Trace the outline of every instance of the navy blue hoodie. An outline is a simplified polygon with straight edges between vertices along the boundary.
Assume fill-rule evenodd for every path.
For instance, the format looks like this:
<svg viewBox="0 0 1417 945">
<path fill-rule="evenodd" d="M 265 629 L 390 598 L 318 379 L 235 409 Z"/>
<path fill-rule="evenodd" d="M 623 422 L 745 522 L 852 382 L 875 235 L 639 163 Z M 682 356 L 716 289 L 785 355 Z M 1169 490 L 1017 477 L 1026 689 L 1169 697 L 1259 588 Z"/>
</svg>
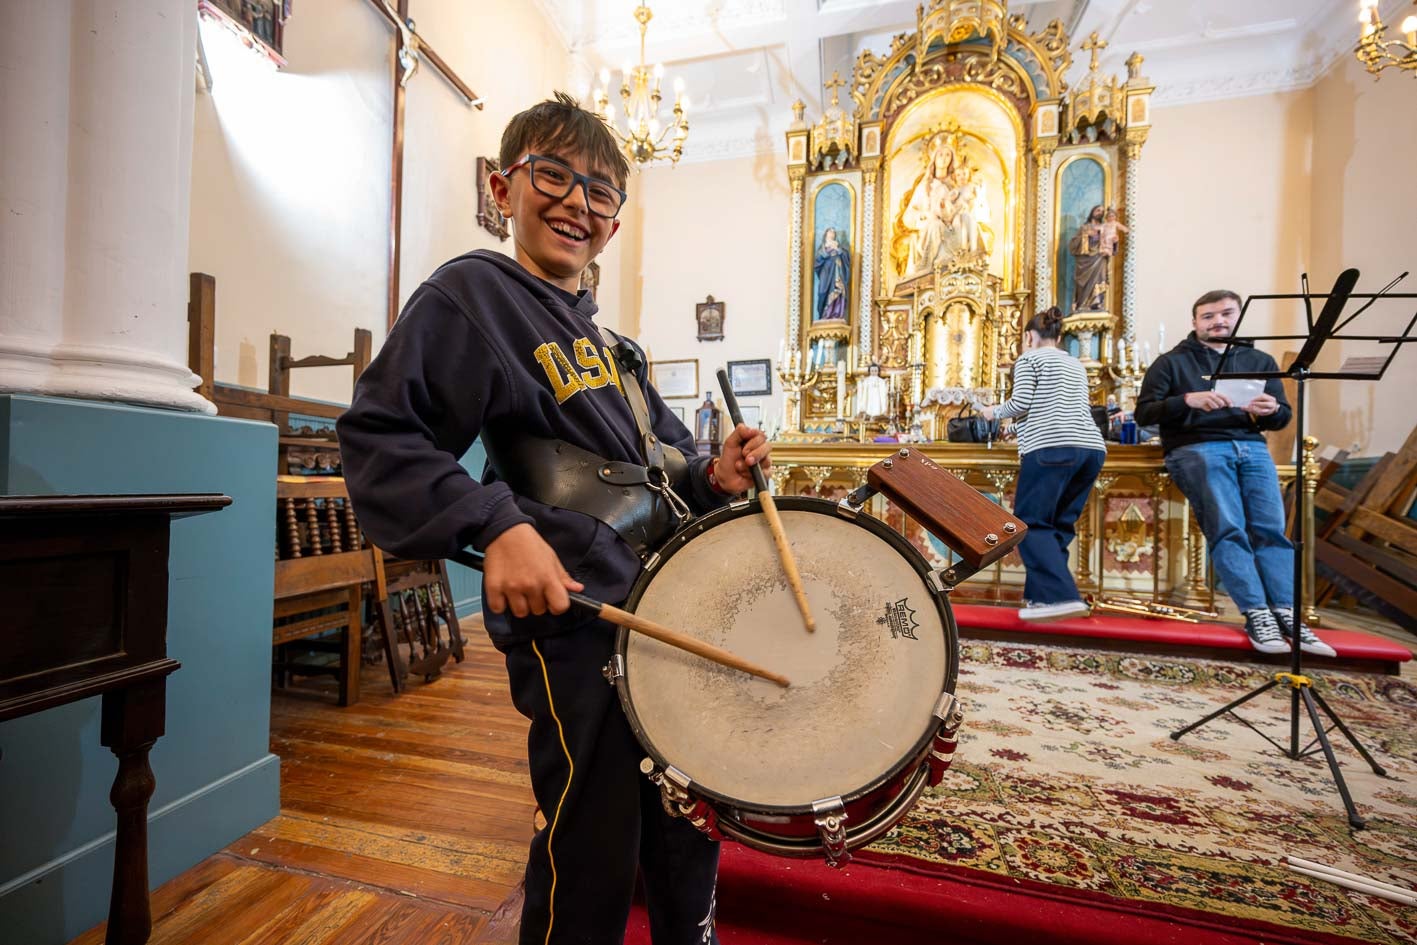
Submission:
<svg viewBox="0 0 1417 945">
<path fill-rule="evenodd" d="M 1265 392 L 1277 399 L 1278 411 L 1266 417 L 1254 417 L 1240 408 L 1224 408 L 1208 411 L 1191 408 L 1184 401 L 1185 393 L 1214 390 L 1215 383 L 1207 377 L 1221 372 L 1221 353 L 1200 342 L 1192 332 L 1170 351 L 1159 355 L 1146 372 L 1136 403 L 1135 418 L 1140 425 L 1159 425 L 1164 452 L 1199 442 L 1226 440 L 1263 440 L 1263 431 L 1281 429 L 1289 422 L 1291 411 L 1280 379 L 1274 378 L 1265 380 Z M 1278 366 L 1272 357 L 1246 342 L 1235 342 L 1224 357 L 1224 373 L 1278 371 Z"/>
<path fill-rule="evenodd" d="M 591 597 L 610 603 L 622 603 L 641 570 L 637 555 L 610 527 L 586 514 L 547 506 L 515 494 L 487 467 L 478 483 L 457 462 L 478 436 L 558 438 L 608 459 L 643 464 L 635 422 L 619 384 L 634 379 L 619 372 L 593 320 L 598 308 L 587 294 L 573 295 L 532 275 L 513 259 L 488 251 L 475 251 L 445 263 L 413 293 L 380 352 L 357 382 L 352 404 L 337 423 L 347 488 L 364 531 L 376 545 L 409 560 L 443 558 L 468 545 L 481 551 L 508 528 L 525 522 L 533 525 Z M 692 435 L 644 381 L 652 426 L 662 441 L 678 448 L 689 461 L 689 485 L 678 491 L 696 513 L 727 502 L 707 484 L 708 457 L 696 456 Z M 487 630 L 496 642 L 509 642 L 563 632 L 588 621 L 574 610 L 562 615 L 519 618 L 485 612 Z"/>
</svg>

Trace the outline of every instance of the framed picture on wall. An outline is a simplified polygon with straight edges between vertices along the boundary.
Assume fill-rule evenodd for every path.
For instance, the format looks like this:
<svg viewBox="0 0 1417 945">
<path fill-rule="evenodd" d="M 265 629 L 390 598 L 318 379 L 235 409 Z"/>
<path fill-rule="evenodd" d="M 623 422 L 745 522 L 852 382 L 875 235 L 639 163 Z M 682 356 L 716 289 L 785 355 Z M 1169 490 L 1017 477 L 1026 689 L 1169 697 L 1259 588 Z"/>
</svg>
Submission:
<svg viewBox="0 0 1417 945">
<path fill-rule="evenodd" d="M 209 19 L 218 20 L 231 29 L 249 46 L 257 46 L 280 67 L 286 64 L 283 53 L 283 31 L 285 22 L 290 14 L 290 0 L 198 0 L 198 11 Z"/>
<path fill-rule="evenodd" d="M 681 423 L 685 421 L 685 408 L 681 406 L 675 406 L 671 405 L 669 408 L 674 415 Z"/>
<path fill-rule="evenodd" d="M 683 359 L 679 360 L 653 361 L 650 365 L 650 380 L 663 398 L 693 398 L 698 396 L 698 359 Z"/>
<path fill-rule="evenodd" d="M 500 170 L 499 159 L 492 157 L 477 157 L 476 162 L 476 171 L 478 202 L 477 222 L 486 230 L 503 242 L 509 237 L 509 230 L 506 220 L 501 214 L 492 195 L 489 180 L 490 176 Z"/>
<path fill-rule="evenodd" d="M 755 359 L 757 360 L 733 361 L 727 362 L 727 371 L 733 392 L 739 396 L 772 395 L 771 359 Z"/>
<path fill-rule="evenodd" d="M 741 404 L 740 409 L 744 423 L 755 428 L 760 428 L 761 418 L 761 408 L 759 405 Z"/>
</svg>

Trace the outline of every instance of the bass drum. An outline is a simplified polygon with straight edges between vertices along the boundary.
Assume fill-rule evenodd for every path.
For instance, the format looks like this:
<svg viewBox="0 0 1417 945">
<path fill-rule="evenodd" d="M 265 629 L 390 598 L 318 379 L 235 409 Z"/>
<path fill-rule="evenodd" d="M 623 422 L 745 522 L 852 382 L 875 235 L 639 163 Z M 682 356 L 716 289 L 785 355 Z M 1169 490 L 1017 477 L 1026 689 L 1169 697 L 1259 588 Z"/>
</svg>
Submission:
<svg viewBox="0 0 1417 945">
<path fill-rule="evenodd" d="M 903 538 L 874 517 L 822 499 L 784 497 L 776 501 L 818 629 L 809 634 L 786 579 L 767 522 L 756 503 L 742 502 L 696 519 L 667 542 L 633 588 L 625 608 L 788 676 L 792 685 L 786 689 L 621 628 L 611 673 L 630 724 L 646 753 L 642 771 L 661 785 L 666 806 L 712 835 L 725 835 L 758 849 L 786 856 L 824 855 L 834 866 L 849 860 L 847 851 L 877 838 L 902 818 L 929 781 L 938 781 L 949 761 L 960 719 L 953 695 L 958 666 L 958 634 L 948 602 L 921 555 Z"/>
</svg>

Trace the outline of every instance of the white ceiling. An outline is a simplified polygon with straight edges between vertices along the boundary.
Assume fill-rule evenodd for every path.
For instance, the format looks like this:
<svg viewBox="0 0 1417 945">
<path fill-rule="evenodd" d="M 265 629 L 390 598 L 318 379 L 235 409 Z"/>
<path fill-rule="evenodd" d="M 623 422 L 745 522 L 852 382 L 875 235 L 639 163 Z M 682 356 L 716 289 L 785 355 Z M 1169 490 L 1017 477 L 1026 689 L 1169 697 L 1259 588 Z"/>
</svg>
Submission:
<svg viewBox="0 0 1417 945">
<path fill-rule="evenodd" d="M 917 0 L 648 0 L 653 13 L 646 39 L 647 59 L 665 64 L 666 85 L 682 75 L 691 101 L 691 131 L 684 160 L 711 160 L 781 149 L 792 102 L 799 97 L 808 104 L 809 121 L 823 105 L 822 84 L 837 69 L 847 79 L 860 51 L 887 52 L 892 35 L 915 30 Z M 1125 76 L 1124 60 L 1134 51 L 1146 57 L 1142 72 L 1157 84 L 1157 107 L 1308 87 L 1356 43 L 1358 0 L 1011 0 L 1009 12 L 1026 15 L 1031 32 L 1060 18 L 1077 44 L 1095 29 L 1109 44 L 1102 57 L 1103 71 Z M 586 95 L 602 67 L 615 71 L 639 58 L 639 28 L 632 15 L 639 0 L 535 0 L 571 52 L 573 92 Z M 1381 0 L 1384 20 L 1396 24 L 1409 0 Z M 1071 79 L 1076 82 L 1086 71 L 1088 56 L 1075 49 Z"/>
</svg>

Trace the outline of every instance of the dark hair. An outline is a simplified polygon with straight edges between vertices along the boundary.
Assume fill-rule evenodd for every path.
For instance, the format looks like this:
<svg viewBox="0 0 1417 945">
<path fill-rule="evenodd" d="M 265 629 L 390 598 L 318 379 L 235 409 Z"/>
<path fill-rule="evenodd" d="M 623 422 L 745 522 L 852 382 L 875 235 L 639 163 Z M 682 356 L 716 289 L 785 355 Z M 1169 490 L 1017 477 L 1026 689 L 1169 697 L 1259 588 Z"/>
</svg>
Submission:
<svg viewBox="0 0 1417 945">
<path fill-rule="evenodd" d="M 611 175 L 615 183 L 623 189 L 629 173 L 629 165 L 605 122 L 592 112 L 581 107 L 575 98 L 558 90 L 553 97 L 515 115 L 503 131 L 499 153 L 500 166 L 505 169 L 522 158 L 528 151 L 536 148 L 563 155 L 580 154 L 585 156 L 592 171 Z"/>
<path fill-rule="evenodd" d="M 1192 304 L 1192 318 L 1195 318 L 1199 307 L 1229 299 L 1240 305 L 1242 301 L 1239 295 L 1232 291 L 1223 289 L 1207 291 Z"/>
<path fill-rule="evenodd" d="M 1040 338 L 1047 340 L 1055 340 L 1060 337 L 1062 320 L 1064 316 L 1058 308 L 1054 306 L 1035 314 L 1025 326 L 1025 331 L 1033 331 L 1038 334 Z"/>
</svg>

